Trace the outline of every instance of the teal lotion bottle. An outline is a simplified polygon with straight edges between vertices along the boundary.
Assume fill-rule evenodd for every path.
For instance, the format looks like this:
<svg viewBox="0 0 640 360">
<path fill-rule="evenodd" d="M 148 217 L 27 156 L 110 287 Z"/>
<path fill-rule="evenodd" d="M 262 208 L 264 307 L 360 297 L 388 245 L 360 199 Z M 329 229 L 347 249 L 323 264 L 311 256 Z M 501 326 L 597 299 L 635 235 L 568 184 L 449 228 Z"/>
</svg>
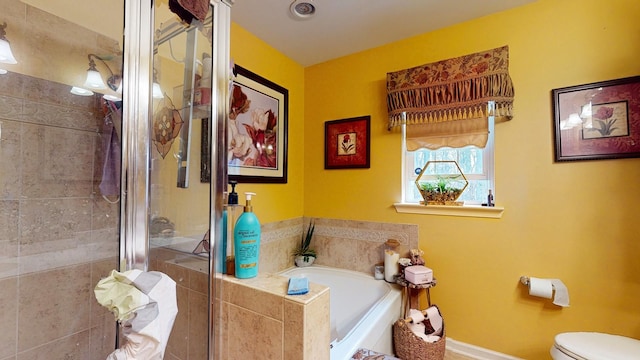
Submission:
<svg viewBox="0 0 640 360">
<path fill-rule="evenodd" d="M 235 270 L 235 276 L 241 279 L 257 277 L 258 272 L 258 266 L 260 245 L 261 227 L 257 217 L 253 212 L 251 202 L 251 198 L 256 193 L 246 192 L 246 204 L 244 208 L 244 212 L 239 217 L 234 229 Z"/>
</svg>

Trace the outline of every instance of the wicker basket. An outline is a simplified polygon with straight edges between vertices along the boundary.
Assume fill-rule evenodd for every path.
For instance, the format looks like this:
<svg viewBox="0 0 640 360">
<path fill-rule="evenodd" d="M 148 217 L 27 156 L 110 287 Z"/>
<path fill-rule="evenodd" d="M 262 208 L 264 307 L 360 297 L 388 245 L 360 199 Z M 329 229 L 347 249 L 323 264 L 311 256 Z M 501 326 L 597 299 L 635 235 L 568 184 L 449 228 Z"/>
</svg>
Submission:
<svg viewBox="0 0 640 360">
<path fill-rule="evenodd" d="M 409 328 L 404 319 L 400 319 L 393 324 L 393 337 L 395 353 L 398 358 L 405 360 L 443 360 L 445 355 L 446 339 L 446 329 L 444 323 L 441 339 L 433 343 L 429 343 L 414 334 Z"/>
</svg>

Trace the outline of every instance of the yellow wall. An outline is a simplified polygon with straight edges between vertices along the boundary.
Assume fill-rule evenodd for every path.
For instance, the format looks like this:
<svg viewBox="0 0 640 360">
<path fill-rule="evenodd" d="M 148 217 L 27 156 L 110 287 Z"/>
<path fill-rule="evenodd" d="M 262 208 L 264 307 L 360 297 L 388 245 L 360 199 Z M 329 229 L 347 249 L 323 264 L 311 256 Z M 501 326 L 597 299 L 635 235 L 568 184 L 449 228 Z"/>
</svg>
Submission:
<svg viewBox="0 0 640 360">
<path fill-rule="evenodd" d="M 457 340 L 530 359 L 546 358 L 555 333 L 574 330 L 615 332 L 640 338 L 640 232 L 637 227 L 640 191 L 636 185 L 640 176 L 640 159 L 554 163 L 550 89 L 640 74 L 640 21 L 640 3 L 636 0 L 540 0 L 532 4 L 314 66 L 305 69 L 305 216 L 341 218 L 420 224 L 420 246 L 439 281 L 431 297 L 439 304 L 447 322 L 449 336 Z M 511 122 L 496 125 L 496 203 L 507 208 L 501 220 L 398 214 L 391 205 L 400 200 L 400 134 L 386 131 L 385 75 L 389 72 L 496 47 L 510 46 L 510 70 L 516 90 L 515 117 Z M 371 143 L 371 168 L 367 170 L 323 170 L 323 133 L 325 121 L 370 114 L 372 120 Z M 569 287 L 572 307 L 561 309 L 544 300 L 529 297 L 518 281 L 521 275 L 561 278 Z"/>
<path fill-rule="evenodd" d="M 559 163 L 553 162 L 553 135 L 550 89 L 636 75 L 640 74 L 640 3 L 636 0 L 540 0 L 532 4 L 303 69 L 236 25 L 232 26 L 232 56 L 236 62 L 290 90 L 289 181 L 287 185 L 241 185 L 241 191 L 257 190 L 256 211 L 263 222 L 305 216 L 420 224 L 420 245 L 439 282 L 431 295 L 444 314 L 450 338 L 528 359 L 546 359 L 555 334 L 564 331 L 607 331 L 640 338 L 640 232 L 637 227 L 640 191 L 636 185 L 640 176 L 640 159 L 629 159 Z M 389 72 L 504 45 L 510 46 L 510 71 L 516 88 L 515 119 L 496 126 L 496 202 L 506 209 L 502 220 L 397 214 L 391 204 L 400 200 L 400 134 L 386 131 L 385 75 Z M 324 121 L 371 114 L 371 169 L 324 170 Z M 558 308 L 546 300 L 529 297 L 518 280 L 521 275 L 561 278 L 568 286 L 571 298 L 570 308 Z"/>
<path fill-rule="evenodd" d="M 304 68 L 234 23 L 231 29 L 231 59 L 235 63 L 287 89 L 289 93 L 288 132 L 288 182 L 284 184 L 238 184 L 236 190 L 239 194 L 239 203 L 244 204 L 245 199 L 244 192 L 250 191 L 258 193 L 252 200 L 254 211 L 262 223 L 294 218 L 303 216 L 303 185 L 304 181 L 303 162 L 305 124 L 304 103 Z"/>
</svg>

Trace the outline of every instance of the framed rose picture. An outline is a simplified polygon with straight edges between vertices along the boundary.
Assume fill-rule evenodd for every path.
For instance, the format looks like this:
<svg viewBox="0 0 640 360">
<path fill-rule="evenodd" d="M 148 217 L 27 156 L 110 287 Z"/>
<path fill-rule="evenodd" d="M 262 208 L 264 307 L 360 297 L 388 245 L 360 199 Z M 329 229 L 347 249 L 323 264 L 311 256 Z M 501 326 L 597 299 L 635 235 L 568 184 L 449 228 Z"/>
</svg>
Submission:
<svg viewBox="0 0 640 360">
<path fill-rule="evenodd" d="M 353 118 L 330 121 L 325 122 L 325 169 L 366 168 L 370 168 L 370 116 L 362 116 Z"/>
<path fill-rule="evenodd" d="M 555 161 L 595 160 L 604 159 L 640 157 L 640 76 L 631 77 L 556 89 L 552 90 L 554 117 L 555 141 Z"/>
<path fill-rule="evenodd" d="M 232 84 L 232 95 L 228 124 L 228 179 L 244 183 L 287 183 L 287 135 L 288 113 L 288 90 L 236 64 L 234 68 L 235 77 Z"/>
</svg>

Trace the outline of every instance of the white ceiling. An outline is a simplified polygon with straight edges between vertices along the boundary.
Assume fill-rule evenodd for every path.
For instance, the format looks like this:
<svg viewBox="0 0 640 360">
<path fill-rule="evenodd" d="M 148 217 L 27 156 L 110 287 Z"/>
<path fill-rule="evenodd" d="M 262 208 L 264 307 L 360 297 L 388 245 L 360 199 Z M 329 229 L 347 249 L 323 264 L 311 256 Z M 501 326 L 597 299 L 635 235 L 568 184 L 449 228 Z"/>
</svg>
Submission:
<svg viewBox="0 0 640 360">
<path fill-rule="evenodd" d="M 312 18 L 301 20 L 295 18 L 288 10 L 294 0 L 235 0 L 231 13 L 231 19 L 242 27 L 301 65 L 308 66 L 390 43 L 399 40 L 530 3 L 536 0 L 304 0 L 316 6 L 316 14 Z"/>
</svg>

